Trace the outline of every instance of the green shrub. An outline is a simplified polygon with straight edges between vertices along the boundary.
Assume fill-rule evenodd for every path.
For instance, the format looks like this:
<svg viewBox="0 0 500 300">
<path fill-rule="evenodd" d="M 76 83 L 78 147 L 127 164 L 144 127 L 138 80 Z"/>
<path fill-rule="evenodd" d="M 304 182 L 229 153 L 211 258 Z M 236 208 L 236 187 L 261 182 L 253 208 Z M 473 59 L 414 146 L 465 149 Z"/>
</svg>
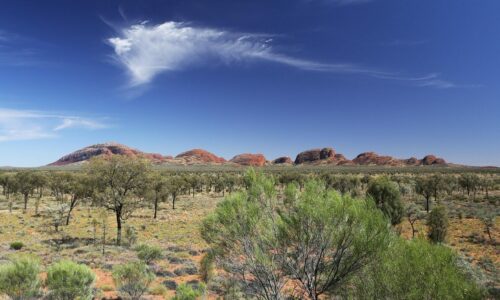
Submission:
<svg viewBox="0 0 500 300">
<path fill-rule="evenodd" d="M 354 299 L 406 299 L 410 300 L 429 299 L 482 299 L 484 293 L 474 282 L 470 280 L 464 269 L 459 268 L 459 259 L 453 251 L 447 247 L 430 243 L 423 239 L 416 239 L 409 241 L 396 237 L 390 244 L 389 249 L 382 254 L 379 259 L 372 262 L 362 273 L 355 277 L 353 287 Z"/>
<path fill-rule="evenodd" d="M 140 299 L 143 294 L 147 291 L 149 286 L 155 278 L 155 276 L 152 271 L 149 270 L 147 265 L 139 260 L 135 262 L 131 262 L 121 265 L 117 265 L 113 267 L 112 275 L 115 284 L 120 294 L 128 296 L 132 299 Z"/>
<path fill-rule="evenodd" d="M 40 283 L 39 276 L 40 268 L 38 260 L 36 258 L 29 256 L 16 256 L 8 263 L 0 266 L 0 294 L 3 293 L 14 299 L 27 299 L 38 296 L 40 289 Z"/>
<path fill-rule="evenodd" d="M 433 208 L 428 217 L 429 235 L 430 240 L 435 243 L 441 243 L 445 242 L 447 233 L 448 223 L 448 216 L 445 207 L 441 206 L 436 206 L 438 207 Z"/>
<path fill-rule="evenodd" d="M 10 248 L 14 250 L 19 250 L 23 248 L 24 246 L 23 242 L 17 241 L 15 242 L 13 242 L 10 244 Z"/>
<path fill-rule="evenodd" d="M 168 290 L 164 285 L 158 284 L 154 286 L 149 290 L 150 294 L 154 295 L 158 295 L 163 296 L 167 294 Z"/>
<path fill-rule="evenodd" d="M 400 223 L 404 214 L 404 209 L 403 204 L 401 200 L 399 188 L 398 188 L 397 184 L 391 181 L 386 177 L 379 177 L 370 183 L 367 191 L 367 195 L 372 198 L 375 202 L 378 208 L 388 217 L 392 225 L 395 225 Z"/>
<path fill-rule="evenodd" d="M 213 277 L 215 268 L 214 265 L 214 257 L 213 253 L 209 251 L 209 252 L 205 253 L 200 262 L 200 270 L 201 278 L 204 282 L 208 283 Z"/>
<path fill-rule="evenodd" d="M 198 286 L 194 288 L 186 283 L 183 283 L 178 286 L 176 290 L 176 295 L 171 299 L 176 300 L 196 300 L 196 298 L 201 296 L 204 292 L 205 291 L 205 287 L 203 284 Z"/>
<path fill-rule="evenodd" d="M 132 226 L 126 226 L 125 229 L 125 238 L 129 247 L 133 246 L 137 241 L 138 238 L 136 229 Z"/>
<path fill-rule="evenodd" d="M 138 258 L 148 264 L 156 260 L 162 259 L 164 257 L 163 252 L 161 248 L 157 246 L 152 246 L 144 244 L 137 246 L 135 250 L 136 250 Z"/>
<path fill-rule="evenodd" d="M 51 298 L 56 299 L 65 300 L 78 299 L 85 300 L 93 298 L 93 288 L 96 278 L 96 277 L 89 267 L 69 261 L 61 261 L 54 264 L 48 268 L 47 273 L 46 285 L 50 293 Z"/>
</svg>

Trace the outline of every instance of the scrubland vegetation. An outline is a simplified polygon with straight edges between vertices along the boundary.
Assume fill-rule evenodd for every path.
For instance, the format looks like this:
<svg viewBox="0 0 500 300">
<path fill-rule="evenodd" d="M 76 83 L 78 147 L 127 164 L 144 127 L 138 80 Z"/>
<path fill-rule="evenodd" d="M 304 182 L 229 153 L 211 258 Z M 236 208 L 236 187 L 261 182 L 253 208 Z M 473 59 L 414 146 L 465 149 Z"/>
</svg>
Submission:
<svg viewBox="0 0 500 300">
<path fill-rule="evenodd" d="M 500 263 L 499 234 L 500 174 L 494 170 L 439 168 L 291 168 L 278 168 L 217 170 L 209 168 L 188 171 L 154 168 L 148 162 L 115 156 L 110 159 L 94 159 L 77 170 L 6 170 L 0 174 L 0 293 L 14 299 L 90 299 L 94 298 L 157 299 L 338 299 L 485 299 L 499 297 L 500 282 L 498 270 Z"/>
</svg>

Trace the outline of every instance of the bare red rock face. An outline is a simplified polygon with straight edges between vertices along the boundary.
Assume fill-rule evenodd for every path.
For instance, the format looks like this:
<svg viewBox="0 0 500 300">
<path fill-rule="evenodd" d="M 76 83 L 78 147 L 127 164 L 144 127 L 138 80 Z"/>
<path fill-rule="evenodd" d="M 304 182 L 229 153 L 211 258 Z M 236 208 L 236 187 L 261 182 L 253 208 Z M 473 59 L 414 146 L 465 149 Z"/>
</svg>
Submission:
<svg viewBox="0 0 500 300">
<path fill-rule="evenodd" d="M 374 165 L 395 166 L 401 165 L 404 163 L 403 162 L 390 156 L 381 156 L 374 152 L 365 152 L 360 154 L 352 161 L 356 164 L 363 165 Z"/>
<path fill-rule="evenodd" d="M 302 152 L 298 154 L 295 160 L 295 164 L 309 163 L 316 162 L 320 160 L 323 160 L 328 159 L 335 156 L 335 151 L 331 148 L 325 148 L 321 149 L 317 148 L 319 149 L 313 149 L 305 151 Z"/>
<path fill-rule="evenodd" d="M 201 149 L 193 149 L 188 151 L 187 151 L 180 154 L 175 157 L 178 158 L 183 158 L 201 163 L 212 163 L 221 164 L 227 162 L 224 158 L 216 156 L 216 155 L 205 150 Z"/>
<path fill-rule="evenodd" d="M 241 165 L 250 166 L 264 166 L 266 163 L 266 159 L 263 154 L 252 154 L 247 153 L 243 154 L 240 154 L 233 157 L 230 161 L 237 164 Z"/>
<path fill-rule="evenodd" d="M 446 165 L 446 161 L 445 160 L 441 158 L 437 158 L 436 156 L 432 155 L 426 155 L 421 161 L 421 165 Z"/>
<path fill-rule="evenodd" d="M 164 161 L 168 158 L 156 153 L 147 153 L 131 148 L 127 146 L 116 143 L 106 143 L 102 144 L 97 144 L 86 147 L 69 154 L 48 165 L 55 166 L 61 166 L 84 161 L 88 160 L 93 157 L 100 156 L 106 157 L 110 157 L 113 155 L 122 155 L 133 158 L 143 158 L 148 159 L 155 163 L 160 163 Z"/>
<path fill-rule="evenodd" d="M 272 161 L 273 164 L 293 164 L 293 162 L 291 158 L 287 156 L 283 156 L 285 157 L 280 157 L 275 159 L 275 160 Z"/>
</svg>

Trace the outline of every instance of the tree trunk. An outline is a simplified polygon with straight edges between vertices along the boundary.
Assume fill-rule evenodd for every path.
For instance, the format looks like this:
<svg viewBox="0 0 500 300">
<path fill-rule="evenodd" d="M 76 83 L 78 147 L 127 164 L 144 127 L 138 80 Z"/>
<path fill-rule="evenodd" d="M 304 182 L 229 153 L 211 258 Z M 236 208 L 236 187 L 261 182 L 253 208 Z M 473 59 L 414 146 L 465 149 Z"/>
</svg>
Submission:
<svg viewBox="0 0 500 300">
<path fill-rule="evenodd" d="M 429 212 L 430 204 L 429 206 L 430 202 L 429 204 L 430 198 L 431 197 L 426 197 L 426 210 L 428 214 Z"/>
<path fill-rule="evenodd" d="M 154 207 L 154 214 L 153 218 L 156 219 L 157 219 L 158 202 L 158 198 L 159 197 L 155 196 Z"/>
<path fill-rule="evenodd" d="M 176 196 L 174 193 L 172 196 L 172 209 L 175 210 L 175 206 Z"/>
<path fill-rule="evenodd" d="M 24 212 L 28 211 L 27 210 L 27 206 L 29 194 L 27 193 L 25 194 L 24 195 Z"/>
<path fill-rule="evenodd" d="M 121 241 L 122 227 L 121 215 L 117 210 L 116 214 L 117 230 L 116 244 L 119 246 L 121 245 Z"/>
</svg>

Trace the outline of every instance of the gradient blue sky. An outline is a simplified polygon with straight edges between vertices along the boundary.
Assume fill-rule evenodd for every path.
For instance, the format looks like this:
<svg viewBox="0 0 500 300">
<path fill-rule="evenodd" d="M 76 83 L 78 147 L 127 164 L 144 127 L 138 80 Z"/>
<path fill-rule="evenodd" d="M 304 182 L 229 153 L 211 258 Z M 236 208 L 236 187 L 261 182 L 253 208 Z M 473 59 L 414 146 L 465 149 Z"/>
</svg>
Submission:
<svg viewBox="0 0 500 300">
<path fill-rule="evenodd" d="M 328 145 L 350 158 L 366 150 L 403 158 L 434 153 L 452 162 L 476 165 L 500 165 L 500 1 L 377 0 L 189 1 L 0 1 L 0 165 L 33 166 L 47 164 L 76 149 L 99 142 L 116 141 L 146 151 L 174 155 L 191 148 L 203 148 L 227 158 L 242 152 L 261 152 L 269 159 L 284 155 L 295 156 L 299 151 Z"/>
</svg>

